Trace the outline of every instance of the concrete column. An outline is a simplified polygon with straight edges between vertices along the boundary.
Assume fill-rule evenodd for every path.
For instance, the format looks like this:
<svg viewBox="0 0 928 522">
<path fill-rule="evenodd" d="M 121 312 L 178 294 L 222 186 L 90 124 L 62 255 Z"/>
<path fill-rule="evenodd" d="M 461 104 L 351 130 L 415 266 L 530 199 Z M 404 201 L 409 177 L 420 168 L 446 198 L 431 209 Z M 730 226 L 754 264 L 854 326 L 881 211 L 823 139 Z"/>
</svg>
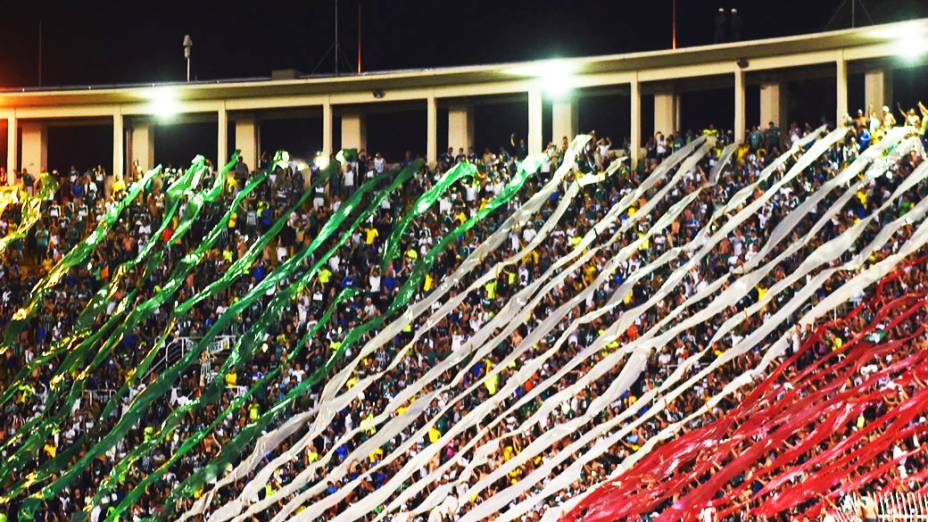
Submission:
<svg viewBox="0 0 928 522">
<path fill-rule="evenodd" d="M 21 166 L 26 169 L 31 174 L 37 178 L 39 173 L 43 172 L 47 167 L 47 128 L 45 124 L 36 122 L 30 122 L 21 124 L 22 130 L 22 161 Z"/>
<path fill-rule="evenodd" d="M 145 122 L 133 123 L 130 130 L 129 149 L 129 161 L 128 172 L 133 174 L 133 169 L 136 162 L 138 162 L 140 167 L 143 172 L 147 171 L 154 167 L 154 133 L 150 123 Z"/>
<path fill-rule="evenodd" d="M 7 183 L 11 185 L 16 184 L 16 171 L 18 167 L 18 126 L 15 114 L 11 114 L 7 119 L 7 127 L 8 131 L 7 142 L 7 163 L 6 167 L 7 173 Z"/>
<path fill-rule="evenodd" d="M 677 117 L 676 102 L 676 96 L 671 92 L 657 93 L 654 96 L 654 131 L 656 135 L 659 132 L 666 136 L 670 135 L 675 133 L 676 129 L 675 121 Z"/>
<path fill-rule="evenodd" d="M 327 101 L 323 105 L 323 136 L 322 155 L 329 158 L 333 152 L 333 112 L 331 103 Z"/>
<path fill-rule="evenodd" d="M 837 101 L 836 106 L 836 124 L 840 125 L 848 114 L 848 82 L 847 63 L 841 52 L 836 61 L 836 97 Z"/>
<path fill-rule="evenodd" d="M 578 134 L 579 128 L 579 113 L 578 102 L 574 99 L 566 99 L 564 100 L 554 100 L 552 108 L 552 139 L 556 144 L 560 144 L 565 135 L 570 142 Z"/>
<path fill-rule="evenodd" d="M 217 124 L 218 128 L 217 143 L 217 159 L 215 165 L 216 170 L 222 169 L 229 162 L 228 143 L 228 116 L 224 101 L 218 112 Z"/>
<path fill-rule="evenodd" d="M 473 107 L 470 105 L 458 105 L 449 107 L 448 147 L 453 148 L 456 155 L 458 149 L 463 148 L 465 155 L 473 145 L 474 133 L 474 126 Z"/>
<path fill-rule="evenodd" d="M 359 151 L 367 148 L 366 141 L 366 119 L 364 114 L 360 110 L 344 111 L 341 118 L 341 149 L 355 148 Z"/>
<path fill-rule="evenodd" d="M 641 128 L 641 100 L 640 85 L 636 77 L 630 84 L 630 143 L 628 152 L 630 160 L 630 167 L 635 169 L 640 156 L 642 143 Z"/>
<path fill-rule="evenodd" d="M 759 124 L 761 128 L 767 128 L 771 121 L 781 128 L 788 124 L 787 105 L 785 98 L 785 91 L 784 86 L 779 83 L 773 82 L 760 84 L 760 119 Z"/>
<path fill-rule="evenodd" d="M 674 97 L 674 132 L 675 134 L 684 132 L 682 120 L 682 96 L 677 93 Z"/>
<path fill-rule="evenodd" d="M 235 119 L 235 125 L 234 148 L 240 151 L 240 156 L 250 170 L 257 170 L 258 166 L 259 133 L 260 131 L 254 116 L 248 116 Z"/>
<path fill-rule="evenodd" d="M 124 120 L 121 111 L 118 107 L 113 117 L 113 158 L 112 171 L 113 179 L 122 179 L 124 176 L 125 154 L 124 143 L 125 138 L 124 127 Z"/>
<path fill-rule="evenodd" d="M 734 139 L 736 143 L 744 143 L 746 136 L 746 104 L 745 99 L 746 97 L 744 75 L 744 71 L 740 69 L 735 72 L 735 93 L 734 100 L 735 104 L 734 119 Z"/>
<path fill-rule="evenodd" d="M 893 82 L 892 71 L 888 69 L 879 69 L 865 72 L 865 102 L 869 110 L 881 115 L 881 110 L 883 106 L 888 106 L 892 112 L 893 108 Z"/>
<path fill-rule="evenodd" d="M 433 96 L 429 96 L 427 100 L 427 145 L 426 160 L 429 165 L 433 165 L 437 163 L 438 153 L 438 144 L 437 99 Z"/>
<path fill-rule="evenodd" d="M 540 86 L 532 86 L 528 92 L 528 134 L 527 145 L 529 154 L 534 154 L 542 152 L 544 146 L 543 142 L 542 121 L 542 113 L 543 109 L 542 102 L 542 94 Z"/>
</svg>

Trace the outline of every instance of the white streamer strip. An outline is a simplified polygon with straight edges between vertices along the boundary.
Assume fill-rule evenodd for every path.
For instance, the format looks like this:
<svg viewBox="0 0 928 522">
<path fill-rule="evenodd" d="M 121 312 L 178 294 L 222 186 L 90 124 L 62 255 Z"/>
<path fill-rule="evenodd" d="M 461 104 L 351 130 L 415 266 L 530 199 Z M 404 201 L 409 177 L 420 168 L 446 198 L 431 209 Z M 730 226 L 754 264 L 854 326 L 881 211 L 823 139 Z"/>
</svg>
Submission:
<svg viewBox="0 0 928 522">
<path fill-rule="evenodd" d="M 681 211 L 685 206 L 685 205 L 682 207 L 680 207 Z M 655 201 L 659 200 L 659 198 L 655 198 Z M 502 364 L 499 366 L 503 366 Z M 657 228 L 656 226 L 655 228 Z"/>
<path fill-rule="evenodd" d="M 857 266 L 864 261 L 869 253 L 877 249 L 899 228 L 909 223 L 914 219 L 921 219 L 928 208 L 925 201 L 921 201 L 917 207 L 904 216 L 883 229 L 883 230 L 857 257 L 852 263 L 845 267 Z M 632 429 L 648 418 L 659 410 L 654 410 L 653 413 L 649 411 L 647 416 L 637 420 L 631 425 L 627 427 L 613 437 L 598 442 L 596 448 L 595 452 L 597 456 L 607 449 L 614 441 L 628 433 Z M 577 449 L 588 443 L 594 437 L 604 432 L 628 416 L 623 413 L 622 417 L 612 420 L 608 425 L 604 425 L 598 430 L 588 433 L 582 440 L 571 446 L 565 453 L 573 453 Z M 926 176 L 926 170 L 921 169 L 909 177 L 904 185 L 898 189 L 890 200 L 897 198 L 903 192 L 917 183 L 924 180 Z M 648 392 L 636 405 L 639 410 L 642 401 L 649 401 L 656 395 L 660 395 L 670 384 L 679 378 L 679 374 L 683 373 L 678 369 L 674 376 L 662 385 L 662 387 L 652 393 Z M 851 235 L 859 235 L 866 223 L 863 223 L 854 227 L 854 230 L 849 230 L 847 236 L 829 242 L 829 246 L 834 250 L 838 250 L 842 244 L 847 243 L 847 238 Z M 547 483 L 546 487 L 540 496 L 543 498 L 567 486 L 564 482 L 558 479 L 557 483 L 551 482 Z M 563 475 L 569 475 L 572 473 L 579 473 L 579 468 L 592 458 L 585 457 L 574 462 L 571 470 L 566 471 Z M 699 376 L 689 381 L 689 385 L 695 382 L 713 369 L 738 353 L 734 353 L 719 360 L 717 364 L 711 368 L 706 370 Z M 648 447 L 643 448 L 631 458 L 628 464 L 623 464 L 624 467 L 631 464 L 646 453 Z M 779 289 L 772 288 L 767 294 L 769 298 L 764 299 L 765 304 L 774 295 L 774 291 Z M 525 507 L 529 507 L 527 500 L 525 506 L 520 505 L 521 509 L 517 509 L 514 513 L 525 512 Z M 828 215 L 823 218 L 828 220 Z M 780 289 L 784 286 L 780 284 Z M 667 398 L 664 399 L 666 405 Z M 693 358 L 699 358 L 698 355 Z M 688 363 L 692 364 L 693 360 Z"/>
<path fill-rule="evenodd" d="M 575 164 L 576 155 L 585 145 L 590 136 L 581 135 L 574 140 L 561 167 L 557 170 L 548 183 L 517 211 L 505 221 L 501 227 L 478 247 L 461 265 L 452 276 L 444 280 L 433 293 L 410 307 L 402 318 L 396 320 L 367 344 L 352 364 L 351 369 L 367 355 L 378 348 L 408 324 L 407 316 L 417 317 L 450 290 L 464 276 L 477 266 L 488 253 L 494 250 L 502 243 L 513 226 L 524 221 L 536 213 L 554 192 Z M 217 489 L 248 475 L 266 454 L 291 435 L 317 412 L 314 410 L 292 417 L 283 426 L 259 439 L 250 457 L 224 478 L 190 510 L 182 516 L 181 520 L 200 514 L 212 499 Z M 248 498 L 264 485 L 276 467 L 295 456 L 303 448 L 295 447 L 277 459 L 250 482 L 244 493 L 235 501 L 228 503 L 209 520 L 224 520 L 241 510 L 242 497 Z M 570 200 L 579 188 L 570 192 L 559 205 L 557 213 L 545 223 L 534 241 L 519 253 L 500 264 L 499 268 L 516 262 L 544 239 L 566 209 Z M 429 328 L 450 312 L 451 307 L 442 307 L 427 323 Z M 471 289 L 479 287 L 496 274 L 488 274 L 472 285 Z M 615 161 L 606 174 L 612 174 L 621 164 Z M 594 180 L 581 179 L 581 184 L 586 185 L 600 178 L 593 176 Z M 347 368 L 338 374 L 346 379 L 350 372 Z M 313 437 L 304 437 L 307 443 Z"/>
<path fill-rule="evenodd" d="M 532 309 L 548 290 L 563 281 L 566 276 L 584 263 L 595 254 L 596 250 L 585 253 L 584 258 L 574 264 L 572 269 L 566 271 L 561 275 L 560 280 L 552 282 L 547 285 L 547 290 L 543 291 L 541 295 L 537 296 L 533 302 L 527 306 L 523 306 L 522 309 Z M 318 492 L 319 489 L 325 486 L 317 484 L 317 487 L 308 490 L 288 504 L 287 508 L 278 515 L 277 519 L 284 519 L 288 513 L 294 509 L 305 499 Z M 342 496 L 348 493 L 343 493 L 342 495 L 338 494 L 328 497 L 320 503 L 315 503 L 306 510 L 299 514 L 300 517 L 311 517 L 313 514 L 325 509 L 328 504 L 336 501 L 336 497 Z M 635 193 L 630 194 L 619 205 L 625 207 L 640 196 L 639 195 L 649 188 L 653 183 L 648 183 L 657 179 L 664 173 L 656 171 Z M 576 253 L 585 249 L 594 238 L 595 234 L 591 231 L 584 239 L 584 241 L 573 251 L 571 255 L 561 258 L 555 266 L 548 272 L 553 272 L 554 269 L 563 264 L 566 258 L 570 258 L 575 257 Z M 495 324 L 488 324 L 476 335 L 467 342 L 472 345 L 478 340 L 485 339 L 487 335 L 495 329 Z M 410 446 L 415 442 L 415 437 L 411 437 L 407 442 L 404 448 L 400 448 L 395 451 L 388 457 L 378 465 L 378 467 L 390 461 L 397 456 L 402 454 Z M 378 437 L 370 440 L 361 447 L 357 448 L 354 452 L 366 455 L 365 450 L 368 452 L 372 450 L 375 444 L 382 444 Z M 525 314 L 518 314 L 501 312 L 495 316 L 491 323 L 496 322 L 506 324 L 512 317 L 521 316 Z M 632 220 L 627 220 L 623 227 L 627 229 L 642 216 L 646 215 L 649 210 L 654 205 L 650 205 L 647 209 L 643 208 L 637 213 L 633 217 L 638 219 Z M 418 382 L 410 386 L 407 386 L 403 392 L 411 395 L 422 387 Z M 391 423 L 399 423 L 409 417 L 405 415 L 393 419 Z M 508 327 L 510 332 L 519 325 L 510 321 Z M 614 210 L 610 212 L 610 218 L 615 219 L 619 213 Z M 675 179 L 679 179 L 685 169 L 681 167 L 680 171 Z M 459 376 L 455 383 L 461 379 L 466 371 L 465 369 Z M 668 218 L 662 226 L 667 226 L 672 219 Z M 594 228 L 600 229 L 604 227 L 602 222 Z M 528 337 L 524 343 L 526 346 L 530 346 Z M 677 212 L 681 211 L 686 205 L 681 205 Z M 519 301 L 518 297 L 509 302 L 512 303 Z M 474 359 L 481 357 L 479 350 Z M 496 338 L 498 339 L 505 335 L 508 335 L 508 332 L 504 332 L 504 334 Z M 369 442 L 373 447 L 367 450 Z M 491 347 L 494 343 L 483 345 Z M 543 276 L 537 283 L 545 279 Z M 460 352 L 467 352 L 463 348 Z M 402 397 L 399 397 L 393 401 L 396 401 Z M 388 411 L 393 410 L 389 406 Z M 642 238 L 641 241 L 648 239 Z M 634 250 L 631 247 L 629 251 Z M 430 371 L 429 373 L 438 373 Z M 636 244 L 633 248 L 637 248 Z M 614 260 L 616 264 L 618 260 Z M 706 151 L 703 148 L 703 153 Z M 348 460 L 351 460 L 350 455 Z M 499 365 L 502 366 L 504 362 Z M 420 398 L 419 400 L 424 400 Z"/>
<path fill-rule="evenodd" d="M 505 418 L 507 415 L 529 400 L 531 400 L 539 392 L 545 388 L 544 384 L 540 385 L 541 386 L 536 386 L 533 390 L 532 395 L 528 397 L 525 397 L 506 412 L 501 415 L 497 415 L 497 421 L 495 421 L 489 426 L 484 428 L 484 430 L 480 433 L 484 433 L 488 431 L 490 427 L 494 426 L 498 423 L 499 419 Z M 514 467 L 519 461 L 510 461 L 511 463 L 508 469 L 499 469 L 495 471 L 490 477 L 488 477 L 480 483 L 490 483 L 500 476 L 504 474 Z M 549 406 L 544 412 L 546 413 L 558 405 L 560 401 L 555 398 L 553 398 L 546 401 L 546 406 Z M 526 429 L 526 426 L 530 426 L 537 420 L 541 417 L 545 416 L 540 412 L 531 419 L 525 422 L 522 427 L 519 431 Z M 643 307 L 638 309 L 631 311 L 627 314 L 630 318 L 634 319 L 643 311 Z M 679 279 L 672 275 L 669 280 L 665 288 L 666 289 L 672 288 Z M 748 291 L 758 282 L 760 278 L 756 278 L 756 281 L 751 282 L 749 286 L 742 286 L 744 292 Z M 612 335 L 606 334 L 600 337 L 600 341 L 607 341 L 612 338 Z M 526 454 L 526 450 L 522 450 L 524 451 L 520 454 L 521 459 L 519 460 L 523 461 L 531 455 Z M 713 284 L 712 291 L 719 286 L 722 281 L 720 280 Z M 688 269 L 685 267 L 677 274 L 682 276 Z M 675 313 L 670 313 L 666 319 L 679 316 Z M 707 293 L 703 295 L 695 296 L 697 300 L 701 300 Z M 572 325 L 572 327 L 567 330 L 568 333 L 574 329 L 577 325 Z M 732 302 L 732 299 L 720 299 L 724 302 Z M 662 325 L 657 325 L 652 331 L 657 331 Z M 689 303 L 688 303 L 678 308 L 681 310 L 687 306 L 689 306 Z M 455 457 L 464 454 L 464 451 L 459 451 Z M 621 331 L 627 324 L 623 324 L 619 329 Z M 736 199 L 733 203 L 737 203 L 740 204 L 741 202 Z M 559 375 L 563 375 L 567 370 L 563 370 Z M 590 348 L 591 352 L 595 348 L 599 349 L 595 346 Z M 559 340 L 559 343 L 563 342 L 564 337 L 562 336 L 561 340 Z M 664 338 L 669 338 L 673 336 L 669 334 Z M 476 440 L 480 438 L 479 433 L 478 436 L 473 439 Z M 416 512 L 421 512 L 421 505 L 419 510 L 417 508 Z M 480 489 L 479 482 L 478 485 L 475 489 Z M 519 381 L 518 376 L 516 376 L 516 381 Z M 556 382 L 556 378 L 550 380 Z M 742 191 L 745 193 L 749 193 L 749 191 Z M 613 396 L 612 394 L 608 394 L 609 397 Z M 489 444 L 495 446 L 493 442 Z M 444 469 L 438 471 L 448 471 Z M 490 511 L 494 510 L 491 506 Z M 692 262 L 696 262 L 695 258 Z M 727 296 L 727 294 L 723 294 L 723 296 Z M 729 290 L 725 291 L 729 293 Z M 583 358 L 581 356 L 577 358 Z M 426 504 L 430 504 L 427 501 Z M 551 405 L 556 405 L 554 406 L 550 406 Z M 601 347 L 602 345 L 598 346 Z"/>
<path fill-rule="evenodd" d="M 644 396 L 635 404 L 635 408 L 623 413 L 620 417 L 597 426 L 554 458 L 546 462 L 543 468 L 525 478 L 511 492 L 507 489 L 500 501 L 504 501 L 545 477 L 554 467 L 596 437 L 600 437 L 634 411 L 638 411 L 654 397 L 659 396 L 671 385 L 711 347 L 742 321 L 745 316 L 752 315 L 761 309 L 783 290 L 804 277 L 815 268 L 832 262 L 850 248 L 869 223 L 878 216 L 876 212 L 840 236 L 820 247 L 804 261 L 797 271 L 772 286 L 763 299 L 741 314 L 726 321 L 708 344 L 706 349 L 692 356 L 657 390 Z M 583 466 L 633 429 L 664 409 L 652 408 L 643 416 L 612 437 L 599 439 L 594 450 L 576 461 L 558 477 L 547 482 L 545 488 L 539 495 L 531 497 L 518 505 L 512 513 L 513 517 L 524 512 L 542 499 L 568 486 L 578 477 Z M 903 217 L 883 229 L 888 232 L 876 238 L 860 252 L 857 261 L 861 263 L 900 227 L 913 219 L 921 219 L 928 208 L 928 199 Z M 670 396 L 662 398 L 664 405 L 710 372 L 720 364 L 756 345 L 756 339 L 763 339 L 779 322 L 776 317 L 765 322 L 765 328 L 753 334 L 755 342 L 745 341 L 743 351 L 723 356 L 713 367 L 704 371 Z M 909 178 L 879 210 L 887 208 L 891 202 L 916 183 L 925 179 L 928 169 L 921 169 Z M 816 279 L 803 289 L 808 295 L 817 290 L 821 282 Z M 766 273 L 783 259 L 782 254 L 758 272 Z M 636 460 L 647 453 L 645 448 L 637 452 L 631 460 Z M 600 411 L 591 407 L 586 416 L 588 420 Z M 676 328 L 662 337 L 669 337 L 679 333 Z M 718 298 L 723 305 L 733 299 L 722 299 L 724 295 Z M 805 301 L 807 295 L 793 305 L 798 306 Z M 577 433 L 576 426 L 571 425 L 572 433 Z M 805 244 L 809 239 L 808 235 L 801 243 Z M 512 519 L 507 511 L 506 521 Z M 611 391 L 604 396 L 613 396 Z"/>
</svg>

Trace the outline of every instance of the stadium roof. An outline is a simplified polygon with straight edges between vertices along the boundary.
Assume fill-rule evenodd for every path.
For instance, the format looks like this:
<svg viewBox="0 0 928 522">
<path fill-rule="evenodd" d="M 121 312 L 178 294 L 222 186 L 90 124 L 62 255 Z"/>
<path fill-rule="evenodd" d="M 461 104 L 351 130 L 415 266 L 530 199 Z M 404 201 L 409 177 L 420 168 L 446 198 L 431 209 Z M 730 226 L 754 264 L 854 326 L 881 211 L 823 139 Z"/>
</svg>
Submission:
<svg viewBox="0 0 928 522">
<path fill-rule="evenodd" d="M 730 72 L 734 61 L 746 71 L 759 70 L 833 62 L 838 51 L 848 60 L 882 58 L 898 54 L 898 46 L 913 38 L 923 41 L 928 37 L 928 18 L 909 21 L 820 33 L 665 50 L 562 59 L 576 76 L 615 75 L 616 83 L 621 83 L 622 76 L 643 71 L 650 73 L 639 78 L 644 81 L 690 76 L 701 76 Z M 131 104 L 150 99 L 151 88 L 172 87 L 180 101 L 188 101 L 289 96 L 323 95 L 337 93 L 369 93 L 377 91 L 389 93 L 398 89 L 425 89 L 452 85 L 464 87 L 485 83 L 510 82 L 532 76 L 529 71 L 546 67 L 547 61 L 496 64 L 378 72 L 335 76 L 308 76 L 284 80 L 265 78 L 236 79 L 183 83 L 83 86 L 0 90 L 0 108 L 98 104 Z M 710 67 L 714 63 L 724 67 Z"/>
</svg>

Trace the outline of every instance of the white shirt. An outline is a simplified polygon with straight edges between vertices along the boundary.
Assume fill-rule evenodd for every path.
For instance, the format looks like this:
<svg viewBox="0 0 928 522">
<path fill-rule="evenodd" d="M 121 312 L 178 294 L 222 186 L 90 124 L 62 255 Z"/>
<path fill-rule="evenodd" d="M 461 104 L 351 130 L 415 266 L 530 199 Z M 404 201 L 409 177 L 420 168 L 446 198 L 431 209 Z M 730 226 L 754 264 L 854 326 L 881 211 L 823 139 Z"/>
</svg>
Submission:
<svg viewBox="0 0 928 522">
<path fill-rule="evenodd" d="M 700 511 L 698 516 L 701 522 L 715 522 L 715 508 L 710 506 L 705 508 Z"/>
</svg>

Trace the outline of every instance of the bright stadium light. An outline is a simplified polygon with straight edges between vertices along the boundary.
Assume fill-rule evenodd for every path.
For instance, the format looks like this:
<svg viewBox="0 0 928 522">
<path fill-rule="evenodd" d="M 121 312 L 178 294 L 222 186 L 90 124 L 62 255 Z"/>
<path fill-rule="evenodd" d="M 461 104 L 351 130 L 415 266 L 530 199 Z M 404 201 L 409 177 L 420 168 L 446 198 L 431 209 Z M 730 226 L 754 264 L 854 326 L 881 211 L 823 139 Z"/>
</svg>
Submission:
<svg viewBox="0 0 928 522">
<path fill-rule="evenodd" d="M 328 155 L 324 154 L 321 152 L 317 154 L 314 160 L 315 166 L 320 169 L 325 169 L 329 164 L 330 160 Z"/>
<path fill-rule="evenodd" d="M 180 112 L 180 105 L 175 90 L 168 88 L 160 88 L 152 91 L 149 97 L 149 110 L 154 116 L 160 119 L 169 119 Z"/>
<path fill-rule="evenodd" d="M 560 59 L 551 59 L 512 69 L 508 72 L 514 75 L 531 77 L 536 78 L 546 94 L 553 98 L 561 98 L 569 93 L 576 83 L 575 75 L 577 68 L 576 63 Z"/>
<path fill-rule="evenodd" d="M 894 53 L 898 56 L 909 61 L 914 61 L 920 58 L 928 52 L 928 37 L 911 35 L 905 36 L 896 41 L 894 45 Z"/>
<path fill-rule="evenodd" d="M 896 24 L 890 29 L 884 28 L 878 29 L 873 32 L 874 36 L 880 39 L 889 41 L 894 55 L 908 61 L 915 61 L 928 53 L 928 31 L 922 24 L 915 22 L 901 24 Z"/>
</svg>

